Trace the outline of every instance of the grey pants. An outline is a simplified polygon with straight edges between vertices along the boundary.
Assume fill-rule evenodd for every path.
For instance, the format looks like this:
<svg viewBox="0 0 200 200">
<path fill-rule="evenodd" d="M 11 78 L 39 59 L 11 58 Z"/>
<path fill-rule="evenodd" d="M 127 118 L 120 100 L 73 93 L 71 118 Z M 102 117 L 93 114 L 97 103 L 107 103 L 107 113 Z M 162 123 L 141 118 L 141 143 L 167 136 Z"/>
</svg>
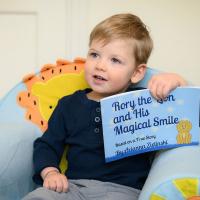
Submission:
<svg viewBox="0 0 200 200">
<path fill-rule="evenodd" d="M 121 185 L 108 182 L 104 182 L 93 180 L 69 180 L 69 189 L 67 193 L 58 193 L 47 189 L 43 187 L 41 187 L 28 194 L 28 195 L 23 198 L 23 200 L 137 200 L 140 192 L 139 190 L 129 187 Z"/>
</svg>

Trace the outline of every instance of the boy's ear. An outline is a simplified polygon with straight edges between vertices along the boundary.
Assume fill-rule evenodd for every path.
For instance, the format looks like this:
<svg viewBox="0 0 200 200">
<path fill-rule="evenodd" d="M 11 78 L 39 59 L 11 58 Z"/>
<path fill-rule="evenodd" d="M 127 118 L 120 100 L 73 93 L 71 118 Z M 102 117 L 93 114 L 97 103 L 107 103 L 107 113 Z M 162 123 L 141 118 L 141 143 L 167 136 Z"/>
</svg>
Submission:
<svg viewBox="0 0 200 200">
<path fill-rule="evenodd" d="M 134 84 L 138 83 L 138 82 L 144 78 L 146 72 L 146 68 L 147 68 L 146 64 L 142 64 L 138 65 L 133 73 L 133 74 L 131 78 L 131 82 Z"/>
</svg>

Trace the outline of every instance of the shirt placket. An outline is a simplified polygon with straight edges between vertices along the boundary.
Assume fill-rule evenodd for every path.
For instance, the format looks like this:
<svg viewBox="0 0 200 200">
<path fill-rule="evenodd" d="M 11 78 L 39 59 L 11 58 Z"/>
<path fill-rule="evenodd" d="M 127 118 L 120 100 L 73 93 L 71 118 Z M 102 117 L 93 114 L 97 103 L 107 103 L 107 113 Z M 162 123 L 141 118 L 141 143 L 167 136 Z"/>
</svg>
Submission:
<svg viewBox="0 0 200 200">
<path fill-rule="evenodd" d="M 94 133 L 98 134 L 102 132 L 101 117 L 101 112 L 100 107 L 96 107 L 94 111 L 94 116 L 93 114 L 94 118 L 93 116 L 94 128 Z"/>
</svg>

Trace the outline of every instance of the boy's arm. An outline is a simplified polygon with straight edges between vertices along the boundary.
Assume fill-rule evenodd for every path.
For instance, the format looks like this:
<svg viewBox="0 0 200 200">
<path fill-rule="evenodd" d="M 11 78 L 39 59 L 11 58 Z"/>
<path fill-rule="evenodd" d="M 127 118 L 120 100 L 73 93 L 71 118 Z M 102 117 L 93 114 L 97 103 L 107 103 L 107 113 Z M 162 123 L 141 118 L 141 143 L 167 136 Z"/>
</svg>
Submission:
<svg viewBox="0 0 200 200">
<path fill-rule="evenodd" d="M 157 99 L 165 99 L 169 94 L 172 90 L 180 86 L 184 86 L 188 85 L 187 81 L 183 79 L 184 78 L 179 75 L 174 73 L 163 73 L 159 74 L 153 75 L 148 84 L 148 89 L 150 89 L 150 91 L 153 97 Z"/>
<path fill-rule="evenodd" d="M 42 185 L 43 183 L 43 179 L 45 174 L 41 173 L 42 171 L 44 172 L 48 172 L 47 170 L 43 171 L 45 168 L 50 167 L 53 169 L 55 169 L 59 170 L 59 164 L 64 150 L 65 144 L 66 135 L 65 122 L 64 117 L 62 113 L 63 108 L 62 103 L 59 102 L 57 106 L 49 119 L 48 128 L 44 134 L 34 142 L 34 147 L 33 158 L 34 168 L 35 172 L 33 177 L 34 183 Z"/>
</svg>

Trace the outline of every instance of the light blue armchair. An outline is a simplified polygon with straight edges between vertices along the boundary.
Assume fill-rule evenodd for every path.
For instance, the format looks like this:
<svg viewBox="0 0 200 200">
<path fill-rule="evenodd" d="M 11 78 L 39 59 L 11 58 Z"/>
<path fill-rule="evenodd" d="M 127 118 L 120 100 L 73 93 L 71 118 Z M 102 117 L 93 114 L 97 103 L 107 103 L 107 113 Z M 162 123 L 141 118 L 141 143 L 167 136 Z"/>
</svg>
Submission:
<svg viewBox="0 0 200 200">
<path fill-rule="evenodd" d="M 19 93 L 27 90 L 27 85 L 21 82 L 13 88 L 0 102 L 0 180 L 0 200 L 19 200 L 29 192 L 33 190 L 35 186 L 32 180 L 33 168 L 32 160 L 33 142 L 36 138 L 42 135 L 42 128 L 38 126 L 30 120 L 31 116 L 27 114 L 26 110 L 17 104 L 17 99 Z M 186 199 L 192 196 L 197 196 L 200 194 L 199 190 L 200 166 L 200 147 L 183 147 L 159 153 L 159 154 L 155 160 L 152 168 L 143 190 L 140 196 L 139 200 L 179 200 Z M 146 76 L 138 85 L 145 87 L 152 74 L 158 73 L 158 71 L 148 68 Z M 187 182 L 185 187 L 193 187 L 191 193 L 190 188 L 181 188 L 182 184 L 177 181 L 174 187 L 173 181 L 178 179 Z M 45 66 L 42 71 L 46 70 L 47 74 L 52 70 L 52 66 L 50 67 Z M 56 64 L 60 66 L 68 64 L 68 62 L 60 63 Z M 77 70 L 77 65 L 73 65 L 74 69 Z M 45 79 L 41 75 L 40 79 Z M 78 83 L 75 88 L 79 88 Z M 72 82 L 68 84 L 74 84 Z"/>
</svg>

